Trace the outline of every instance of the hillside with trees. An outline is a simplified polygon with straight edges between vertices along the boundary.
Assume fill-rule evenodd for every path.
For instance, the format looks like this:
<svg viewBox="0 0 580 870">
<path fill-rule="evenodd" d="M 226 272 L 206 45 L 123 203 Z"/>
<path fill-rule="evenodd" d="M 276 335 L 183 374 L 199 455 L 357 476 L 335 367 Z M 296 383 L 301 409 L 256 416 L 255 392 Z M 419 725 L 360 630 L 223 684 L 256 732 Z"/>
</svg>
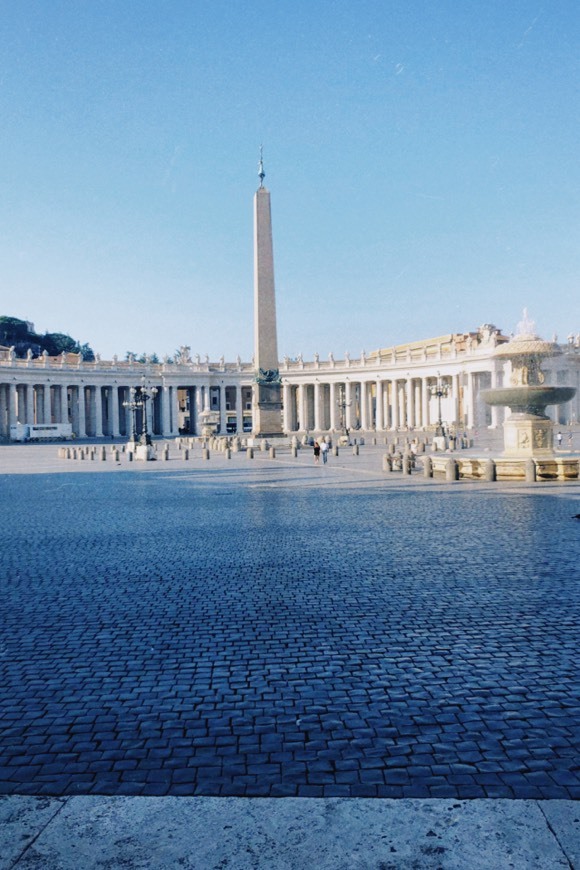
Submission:
<svg viewBox="0 0 580 870">
<path fill-rule="evenodd" d="M 11 316 L 0 316 L 0 346 L 13 347 L 17 356 L 23 358 L 31 351 L 33 357 L 39 356 L 45 351 L 51 356 L 59 356 L 62 352 L 71 353 L 79 353 L 85 361 L 94 361 L 94 352 L 88 343 L 81 344 L 66 333 L 49 333 L 39 334 L 34 331 L 34 324 Z"/>
</svg>

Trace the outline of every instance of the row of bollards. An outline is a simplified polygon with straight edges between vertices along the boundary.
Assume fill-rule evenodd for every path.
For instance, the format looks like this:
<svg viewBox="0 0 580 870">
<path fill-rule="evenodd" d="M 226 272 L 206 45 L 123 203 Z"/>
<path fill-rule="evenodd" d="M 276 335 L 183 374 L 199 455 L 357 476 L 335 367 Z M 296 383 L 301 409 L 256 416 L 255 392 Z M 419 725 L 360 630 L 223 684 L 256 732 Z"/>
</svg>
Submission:
<svg viewBox="0 0 580 870">
<path fill-rule="evenodd" d="M 213 438 L 200 441 L 200 456 L 202 460 L 209 460 L 212 452 L 220 453 L 229 461 L 234 453 L 245 452 L 248 459 L 253 459 L 257 451 L 262 454 L 266 453 L 270 459 L 277 459 L 277 449 L 264 438 L 256 446 L 247 446 L 238 439 L 234 440 Z M 58 450 L 59 458 L 71 460 L 94 460 L 107 461 L 107 445 L 62 446 Z M 195 440 L 179 438 L 172 442 L 159 443 L 152 445 L 153 458 L 168 462 L 171 458 L 171 446 L 177 447 L 178 457 L 181 461 L 188 461 L 192 458 Z M 109 445 L 110 458 L 118 464 L 123 457 L 129 462 L 135 461 L 135 457 L 132 446 L 128 443 L 120 445 Z M 290 456 L 295 459 L 303 447 L 293 443 L 290 447 Z M 360 456 L 361 440 L 351 445 L 353 456 Z M 331 456 L 339 457 L 339 447 L 336 443 L 330 449 Z"/>
</svg>

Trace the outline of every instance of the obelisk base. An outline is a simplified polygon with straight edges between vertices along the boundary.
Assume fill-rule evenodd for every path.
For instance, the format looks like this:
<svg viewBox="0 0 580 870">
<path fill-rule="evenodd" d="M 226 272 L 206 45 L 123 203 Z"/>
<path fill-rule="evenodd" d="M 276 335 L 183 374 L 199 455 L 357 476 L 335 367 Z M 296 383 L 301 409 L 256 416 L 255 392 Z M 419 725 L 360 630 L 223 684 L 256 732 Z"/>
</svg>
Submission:
<svg viewBox="0 0 580 870">
<path fill-rule="evenodd" d="M 253 394 L 253 422 L 252 433 L 253 437 L 275 437 L 283 434 L 282 417 L 281 384 L 255 384 Z"/>
</svg>

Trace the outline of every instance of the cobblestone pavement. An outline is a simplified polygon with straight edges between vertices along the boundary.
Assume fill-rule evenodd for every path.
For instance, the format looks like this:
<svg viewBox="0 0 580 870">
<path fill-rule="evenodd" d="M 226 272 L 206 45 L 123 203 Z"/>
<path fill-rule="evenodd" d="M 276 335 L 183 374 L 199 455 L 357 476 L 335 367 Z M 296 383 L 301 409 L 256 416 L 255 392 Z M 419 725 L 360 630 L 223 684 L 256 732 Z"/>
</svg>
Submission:
<svg viewBox="0 0 580 870">
<path fill-rule="evenodd" d="M 579 486 L 520 490 L 496 485 L 447 486 L 421 481 L 354 481 L 335 470 L 272 465 L 250 472 L 242 459 L 228 470 L 132 471 L 1 475 L 0 793 L 9 794 L 92 794 L 296 796 L 580 798 L 578 660 L 580 523 L 570 518 L 578 509 Z"/>
</svg>

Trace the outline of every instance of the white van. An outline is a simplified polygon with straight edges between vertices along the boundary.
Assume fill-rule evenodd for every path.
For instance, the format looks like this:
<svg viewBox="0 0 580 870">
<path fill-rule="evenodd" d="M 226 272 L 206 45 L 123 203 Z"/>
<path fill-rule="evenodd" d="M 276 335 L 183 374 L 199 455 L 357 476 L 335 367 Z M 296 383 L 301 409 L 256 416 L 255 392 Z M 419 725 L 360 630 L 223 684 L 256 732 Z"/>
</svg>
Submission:
<svg viewBox="0 0 580 870">
<path fill-rule="evenodd" d="M 73 438 L 72 424 L 68 423 L 50 424 L 24 424 L 20 422 L 10 427 L 10 437 L 12 441 L 23 442 L 36 441 L 65 440 Z"/>
</svg>

